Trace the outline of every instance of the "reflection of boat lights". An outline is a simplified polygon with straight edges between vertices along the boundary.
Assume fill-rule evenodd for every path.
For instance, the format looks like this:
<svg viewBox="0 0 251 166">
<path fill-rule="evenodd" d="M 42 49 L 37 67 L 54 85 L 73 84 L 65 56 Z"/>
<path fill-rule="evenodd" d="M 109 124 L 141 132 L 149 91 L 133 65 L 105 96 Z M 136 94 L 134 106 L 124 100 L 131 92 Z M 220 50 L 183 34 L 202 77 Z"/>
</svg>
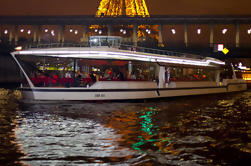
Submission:
<svg viewBox="0 0 251 166">
<path fill-rule="evenodd" d="M 154 146 L 156 147 L 158 146 L 160 152 L 164 150 L 162 145 L 161 144 L 165 142 L 169 143 L 168 144 L 164 146 L 165 147 L 169 146 L 171 143 L 171 142 L 168 137 L 162 138 L 155 138 L 157 135 L 157 133 L 155 131 L 159 130 L 159 127 L 153 125 L 152 116 L 153 115 L 155 114 L 155 109 L 154 111 L 153 107 L 147 107 L 147 109 L 148 111 L 142 113 L 144 114 L 139 117 L 139 118 L 143 120 L 140 122 L 141 126 L 141 130 L 145 132 L 148 136 L 146 138 L 142 137 L 146 135 L 144 133 L 143 136 L 138 136 L 139 140 L 139 141 L 133 144 L 132 147 L 134 149 L 142 153 L 144 153 L 140 147 L 141 146 L 145 144 L 150 143 Z M 150 135 L 150 139 L 149 137 Z M 153 136 L 154 138 L 152 138 Z"/>
</svg>

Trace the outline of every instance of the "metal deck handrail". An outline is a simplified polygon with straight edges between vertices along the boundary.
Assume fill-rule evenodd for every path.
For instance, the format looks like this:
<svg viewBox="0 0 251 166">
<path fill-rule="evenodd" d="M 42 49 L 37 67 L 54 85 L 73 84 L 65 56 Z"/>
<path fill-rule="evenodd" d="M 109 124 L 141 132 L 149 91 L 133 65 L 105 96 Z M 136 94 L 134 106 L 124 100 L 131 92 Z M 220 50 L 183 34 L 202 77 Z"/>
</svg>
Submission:
<svg viewBox="0 0 251 166">
<path fill-rule="evenodd" d="M 148 53 L 165 55 L 170 56 L 174 56 L 190 58 L 203 59 L 203 58 L 201 55 L 186 53 L 171 51 L 158 49 L 150 48 L 143 47 L 130 45 L 126 44 L 120 44 L 120 46 L 118 47 L 110 47 L 112 48 L 116 48 L 122 50 L 129 50 L 135 52 L 139 52 Z M 89 47 L 88 42 L 83 42 L 85 43 L 53 43 L 35 44 L 31 44 L 26 47 L 27 48 L 53 48 L 70 47 Z"/>
</svg>

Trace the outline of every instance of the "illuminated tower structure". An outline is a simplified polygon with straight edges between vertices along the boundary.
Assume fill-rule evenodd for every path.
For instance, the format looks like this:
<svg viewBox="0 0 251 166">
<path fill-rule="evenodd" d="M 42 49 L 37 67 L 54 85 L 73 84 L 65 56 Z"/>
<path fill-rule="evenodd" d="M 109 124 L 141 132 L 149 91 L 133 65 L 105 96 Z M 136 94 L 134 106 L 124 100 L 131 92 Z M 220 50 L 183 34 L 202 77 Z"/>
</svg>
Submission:
<svg viewBox="0 0 251 166">
<path fill-rule="evenodd" d="M 98 10 L 96 13 L 96 16 L 118 16 L 123 16 L 121 15 L 130 16 L 136 16 L 149 17 L 149 13 L 146 5 L 145 0 L 101 0 Z"/>
<path fill-rule="evenodd" d="M 96 17 L 116 17 L 120 16 L 135 17 L 135 16 L 140 17 L 150 17 L 145 1 L 146 0 L 100 0 L 99 6 L 97 11 L 96 13 Z M 128 39 L 131 35 L 132 36 L 132 40 L 131 40 L 133 43 L 137 43 L 137 41 L 143 41 L 149 38 L 152 39 L 157 39 L 158 41 L 158 26 L 156 25 L 123 25 L 112 26 L 110 25 L 105 26 L 97 25 L 92 25 L 90 28 L 91 32 L 91 35 L 96 34 L 102 35 L 104 31 L 107 35 L 111 35 L 112 34 L 121 36 Z"/>
</svg>

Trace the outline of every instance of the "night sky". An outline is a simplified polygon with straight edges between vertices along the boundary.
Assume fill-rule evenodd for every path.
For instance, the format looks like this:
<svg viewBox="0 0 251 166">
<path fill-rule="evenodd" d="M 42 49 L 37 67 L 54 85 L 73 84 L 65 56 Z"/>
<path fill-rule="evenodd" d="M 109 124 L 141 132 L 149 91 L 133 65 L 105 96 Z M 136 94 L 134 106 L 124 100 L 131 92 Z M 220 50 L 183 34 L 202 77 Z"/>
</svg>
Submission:
<svg viewBox="0 0 251 166">
<path fill-rule="evenodd" d="M 145 0 L 147 4 L 149 11 L 151 15 L 186 15 L 184 14 L 192 15 L 196 15 L 211 14 L 215 15 L 219 14 L 228 15 L 234 15 L 251 14 L 251 0 Z M 95 14 L 100 0 L 0 0 L 1 9 L 0 10 L 0 15 L 91 15 Z"/>
</svg>

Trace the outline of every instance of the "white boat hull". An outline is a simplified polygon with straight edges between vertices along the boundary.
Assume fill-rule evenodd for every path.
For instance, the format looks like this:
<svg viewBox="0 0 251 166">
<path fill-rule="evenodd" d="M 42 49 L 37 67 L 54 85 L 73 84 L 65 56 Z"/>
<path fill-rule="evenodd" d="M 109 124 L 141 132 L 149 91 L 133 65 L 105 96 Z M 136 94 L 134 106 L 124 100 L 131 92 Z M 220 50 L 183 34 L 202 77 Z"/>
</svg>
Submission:
<svg viewBox="0 0 251 166">
<path fill-rule="evenodd" d="M 23 94 L 23 98 L 27 100 L 56 101 L 82 101 L 113 100 L 123 100 L 144 99 L 159 98 L 181 96 L 198 95 L 207 94 L 226 93 L 228 92 L 243 91 L 247 89 L 247 85 L 244 83 L 229 83 L 228 85 L 222 86 L 193 87 L 186 87 L 164 88 L 156 88 L 122 89 L 104 89 L 81 88 L 34 88 L 22 89 Z"/>
</svg>

